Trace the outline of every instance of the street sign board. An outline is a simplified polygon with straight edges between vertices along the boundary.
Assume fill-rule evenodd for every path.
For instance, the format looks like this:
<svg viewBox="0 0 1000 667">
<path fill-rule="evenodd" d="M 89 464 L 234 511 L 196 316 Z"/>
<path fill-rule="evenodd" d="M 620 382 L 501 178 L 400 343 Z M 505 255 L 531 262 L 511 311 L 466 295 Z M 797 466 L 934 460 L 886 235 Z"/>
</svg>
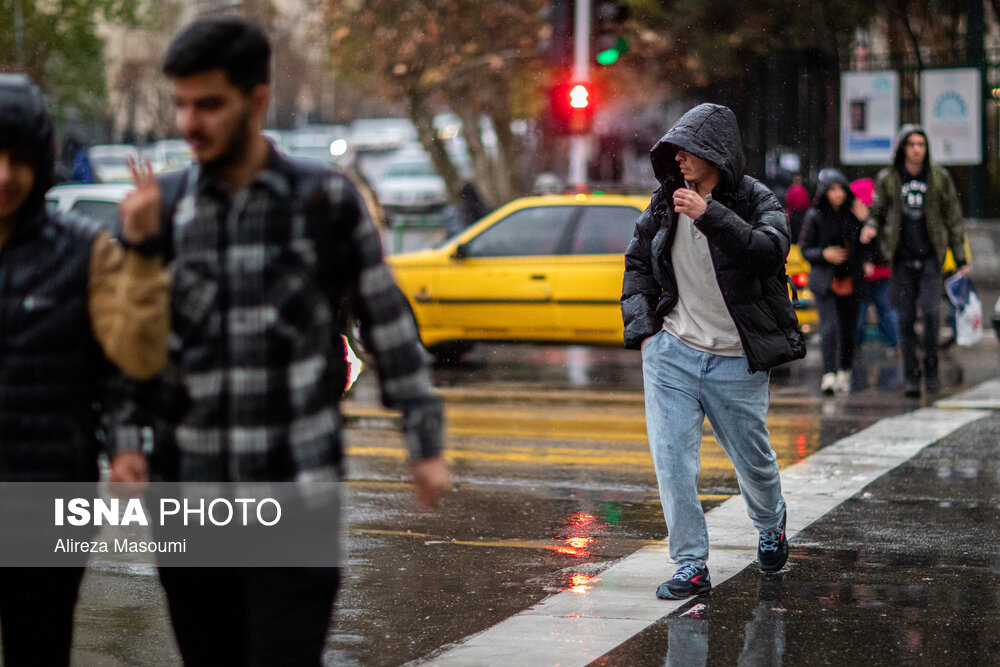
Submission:
<svg viewBox="0 0 1000 667">
<path fill-rule="evenodd" d="M 921 74 L 921 119 L 929 140 L 931 157 L 934 162 L 946 165 L 977 165 L 982 163 L 982 91 L 980 73 L 977 68 L 925 69 Z"/>
<path fill-rule="evenodd" d="M 878 164 L 888 164 L 891 160 L 892 145 L 899 121 L 899 77 L 895 71 L 879 71 L 875 72 L 844 72 L 841 76 L 841 163 L 849 165 Z"/>
</svg>

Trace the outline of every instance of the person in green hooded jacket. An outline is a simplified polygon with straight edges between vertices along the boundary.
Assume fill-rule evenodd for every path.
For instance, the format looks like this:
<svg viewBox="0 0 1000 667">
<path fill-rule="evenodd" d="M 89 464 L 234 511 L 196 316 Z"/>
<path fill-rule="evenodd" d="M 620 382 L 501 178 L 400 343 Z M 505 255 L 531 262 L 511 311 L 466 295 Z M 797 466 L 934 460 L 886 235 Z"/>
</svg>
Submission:
<svg viewBox="0 0 1000 667">
<path fill-rule="evenodd" d="M 928 395 L 940 392 L 938 365 L 938 333 L 940 322 L 939 306 L 942 283 L 942 270 L 947 252 L 950 248 L 958 270 L 968 276 L 969 268 L 964 245 L 965 231 L 960 202 L 953 181 L 945 169 L 931 163 L 928 137 L 919 125 L 904 125 L 897 134 L 894 163 L 880 172 L 877 178 L 870 218 L 860 236 L 863 244 L 878 238 L 883 253 L 892 263 L 893 296 L 899 316 L 905 395 L 914 398 L 921 396 L 921 378 Z M 922 341 L 918 341 L 915 328 L 918 310 L 922 313 Z M 923 349 L 922 368 L 918 357 L 918 343 Z"/>
</svg>

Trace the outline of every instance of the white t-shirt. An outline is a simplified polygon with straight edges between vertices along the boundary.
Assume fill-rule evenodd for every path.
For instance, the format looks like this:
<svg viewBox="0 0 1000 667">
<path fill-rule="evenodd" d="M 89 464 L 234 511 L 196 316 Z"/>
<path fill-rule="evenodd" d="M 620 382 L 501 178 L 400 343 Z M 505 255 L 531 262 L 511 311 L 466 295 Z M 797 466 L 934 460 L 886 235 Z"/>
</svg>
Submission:
<svg viewBox="0 0 1000 667">
<path fill-rule="evenodd" d="M 678 213 L 676 234 L 671 248 L 671 257 L 677 284 L 678 300 L 676 306 L 664 318 L 664 329 L 694 349 L 722 356 L 745 356 L 736 326 L 726 306 L 716 277 L 707 239 L 694 225 L 693 220 L 687 215 Z"/>
</svg>

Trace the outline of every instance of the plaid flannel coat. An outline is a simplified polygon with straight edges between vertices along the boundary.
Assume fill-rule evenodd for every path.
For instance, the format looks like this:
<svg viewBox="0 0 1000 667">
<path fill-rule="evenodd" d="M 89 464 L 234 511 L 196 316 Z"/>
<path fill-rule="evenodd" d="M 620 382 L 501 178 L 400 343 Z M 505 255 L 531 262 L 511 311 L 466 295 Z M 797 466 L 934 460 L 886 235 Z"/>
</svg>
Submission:
<svg viewBox="0 0 1000 667">
<path fill-rule="evenodd" d="M 430 377 L 411 313 L 382 258 L 380 239 L 360 196 L 348 178 L 324 168 L 294 162 L 271 149 L 267 165 L 249 185 L 233 196 L 197 166 L 189 168 L 185 187 L 172 216 L 170 362 L 159 380 L 135 390 L 127 407 L 112 417 L 111 448 L 115 451 L 147 449 L 153 432 L 152 468 L 164 478 L 186 481 L 276 481 L 338 478 L 342 470 L 341 422 L 338 406 L 346 375 L 340 313 L 346 307 L 359 319 L 363 339 L 376 360 L 384 405 L 403 412 L 403 427 L 411 461 L 439 455 L 442 447 L 442 406 L 430 388 Z"/>
</svg>

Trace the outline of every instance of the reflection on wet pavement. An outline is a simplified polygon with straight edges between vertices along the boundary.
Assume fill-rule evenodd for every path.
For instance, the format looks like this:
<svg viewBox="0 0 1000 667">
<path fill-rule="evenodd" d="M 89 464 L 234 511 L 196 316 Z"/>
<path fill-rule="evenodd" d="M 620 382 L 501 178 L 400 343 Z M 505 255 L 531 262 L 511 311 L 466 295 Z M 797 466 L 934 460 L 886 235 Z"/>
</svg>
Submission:
<svg viewBox="0 0 1000 667">
<path fill-rule="evenodd" d="M 445 399 L 447 418 L 446 446 L 456 485 L 441 513 L 421 515 L 411 511 L 410 489 L 401 475 L 405 449 L 390 417 L 367 408 L 349 433 L 350 499 L 345 549 L 351 558 L 329 645 L 337 664 L 399 664 L 491 626 L 557 592 L 589 595 L 601 572 L 614 561 L 664 537 L 665 531 L 645 430 L 638 356 L 624 350 L 585 350 L 589 383 L 567 382 L 567 367 L 584 362 L 559 348 L 480 346 L 466 365 L 435 369 L 435 381 Z M 881 418 L 878 408 L 863 405 L 856 415 L 844 410 L 842 400 L 826 415 L 815 414 L 823 400 L 794 389 L 797 375 L 772 385 L 773 405 L 767 428 L 782 468 Z M 700 497 L 707 511 L 739 492 L 732 467 L 705 422 Z M 363 378 L 352 401 L 363 407 L 367 389 Z M 357 636 L 379 640 L 359 644 Z"/>
<path fill-rule="evenodd" d="M 505 619 L 556 591 L 572 590 L 585 595 L 605 562 L 610 562 L 660 538 L 663 529 L 658 505 L 631 497 L 626 500 L 607 499 L 600 491 L 569 490 L 552 494 L 543 489 L 469 486 L 448 497 L 446 513 L 420 514 L 411 510 L 410 488 L 363 481 L 349 484 L 350 506 L 366 506 L 367 512 L 350 516 L 344 548 L 350 559 L 329 645 L 339 664 L 397 665 Z M 359 635 L 369 639 L 363 644 L 354 641 Z"/>
<path fill-rule="evenodd" d="M 788 568 L 777 576 L 763 576 L 752 567 L 693 601 L 679 614 L 662 620 L 593 663 L 607 666 L 682 665 L 915 665 L 954 666 L 1000 664 L 1000 508 L 1000 461 L 995 444 L 1000 441 L 1000 415 L 965 427 L 928 448 L 798 534 L 793 542 Z"/>
<path fill-rule="evenodd" d="M 566 536 L 562 538 L 558 544 L 552 545 L 548 548 L 558 553 L 579 558 L 593 556 L 588 549 L 595 539 L 595 535 L 599 535 L 604 532 L 593 515 L 580 512 L 567 519 Z"/>
<path fill-rule="evenodd" d="M 857 552 L 815 551 L 806 555 L 797 550 L 795 566 L 781 575 L 764 576 L 750 568 L 708 595 L 698 598 L 686 612 L 659 621 L 629 642 L 591 664 L 604 666 L 715 665 L 733 664 L 766 667 L 777 665 L 992 665 L 1000 658 L 1000 597 L 998 572 L 976 568 L 948 572 L 927 563 L 910 565 L 904 557 L 867 565 Z"/>
</svg>

